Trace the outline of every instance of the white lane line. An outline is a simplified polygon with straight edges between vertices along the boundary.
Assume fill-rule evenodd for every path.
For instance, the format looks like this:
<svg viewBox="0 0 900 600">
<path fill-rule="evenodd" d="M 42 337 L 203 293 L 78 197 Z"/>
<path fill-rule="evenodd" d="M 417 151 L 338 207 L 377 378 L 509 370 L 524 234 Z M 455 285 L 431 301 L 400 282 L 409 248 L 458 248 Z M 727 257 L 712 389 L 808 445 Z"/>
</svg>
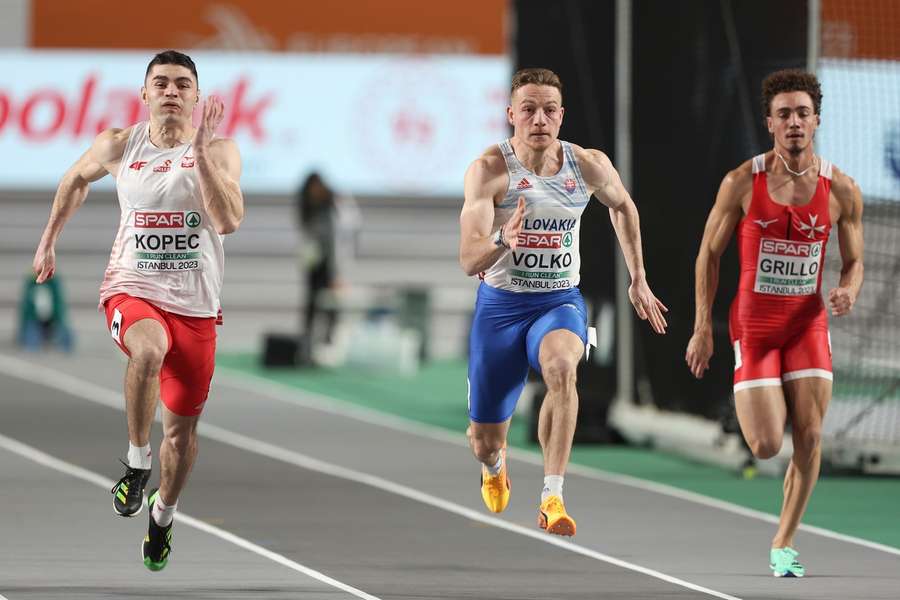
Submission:
<svg viewBox="0 0 900 600">
<path fill-rule="evenodd" d="M 461 446 L 468 447 L 468 443 L 462 433 L 456 434 L 444 429 L 359 406 L 346 401 L 325 395 L 296 388 L 255 375 L 217 366 L 216 379 L 222 384 L 245 391 L 266 395 L 274 399 L 306 408 L 347 417 L 364 422 Z M 777 516 L 679 488 L 634 477 L 605 471 L 601 469 L 570 463 L 566 472 L 588 478 L 627 486 L 697 504 L 777 525 L 780 521 Z M 815 526 L 801 523 L 799 527 L 801 531 L 895 555 L 900 556 L 900 548 L 894 547 Z M 543 466 L 542 456 L 537 452 L 515 448 L 509 450 L 509 456 L 526 463 Z"/>
<path fill-rule="evenodd" d="M 380 600 L 379 598 L 330 577 L 320 572 L 293 561 L 282 555 L 271 551 L 225 530 L 190 516 L 179 511 L 176 516 L 177 521 L 233 544 L 335 588 L 342 590 L 365 600 Z M 47 467 L 107 489 L 113 487 L 114 481 L 96 473 L 57 458 L 19 441 L 0 434 L 0 447 Z M 1 594 L 0 600 L 5 600 Z"/>
<path fill-rule="evenodd" d="M 417 501 L 475 521 L 516 533 L 563 549 L 708 595 L 726 600 L 742 600 L 736 597 L 685 581 L 658 571 L 619 559 L 538 531 L 492 517 L 446 500 L 376 476 L 328 463 L 294 451 L 209 424 L 200 421 L 197 434 L 263 456 L 328 475 L 360 483 Z M 65 393 L 120 410 L 124 410 L 124 403 L 121 394 L 54 369 L 39 367 L 18 359 L 0 355 L 0 370 L 8 375 L 57 389 Z M 104 485 L 111 487 L 113 481 L 103 479 Z M 10 439 L 0 435 L 0 440 Z"/>
</svg>

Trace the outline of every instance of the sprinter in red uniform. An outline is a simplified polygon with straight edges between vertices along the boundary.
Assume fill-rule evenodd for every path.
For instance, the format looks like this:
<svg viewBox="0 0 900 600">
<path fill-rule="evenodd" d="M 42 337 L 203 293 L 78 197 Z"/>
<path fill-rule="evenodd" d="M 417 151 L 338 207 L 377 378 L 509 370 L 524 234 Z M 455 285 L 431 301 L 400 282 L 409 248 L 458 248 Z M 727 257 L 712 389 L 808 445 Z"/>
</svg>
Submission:
<svg viewBox="0 0 900 600">
<path fill-rule="evenodd" d="M 696 378 L 702 377 L 713 351 L 711 309 L 718 281 L 719 259 L 736 229 L 740 259 L 739 288 L 730 310 L 730 332 L 735 358 L 734 390 L 736 411 L 745 439 L 756 458 L 771 458 L 781 449 L 786 420 L 790 418 L 794 451 L 785 477 L 783 506 L 779 526 L 770 551 L 770 566 L 775 576 L 802 577 L 805 571 L 792 547 L 796 531 L 818 476 L 821 456 L 819 442 L 822 422 L 832 391 L 831 353 L 827 311 L 820 291 L 825 248 L 832 228 L 837 230 L 842 267 L 839 285 L 828 292 L 828 306 L 833 316 L 843 316 L 851 311 L 863 282 L 862 196 L 856 182 L 813 151 L 813 142 L 819 119 L 822 94 L 815 75 L 797 70 L 776 71 L 763 81 L 762 92 L 764 114 L 775 148 L 752 159 L 726 175 L 709 216 L 696 263 L 696 310 L 694 332 L 687 349 L 686 362 Z"/>
</svg>

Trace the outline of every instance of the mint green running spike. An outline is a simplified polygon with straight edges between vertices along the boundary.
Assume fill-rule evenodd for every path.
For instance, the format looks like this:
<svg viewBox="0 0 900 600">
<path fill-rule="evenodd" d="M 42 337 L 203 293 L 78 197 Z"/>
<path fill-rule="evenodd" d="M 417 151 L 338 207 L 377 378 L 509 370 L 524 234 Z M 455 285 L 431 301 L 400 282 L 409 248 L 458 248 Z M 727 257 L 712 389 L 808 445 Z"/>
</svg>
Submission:
<svg viewBox="0 0 900 600">
<path fill-rule="evenodd" d="M 770 551 L 770 567 L 775 577 L 794 577 L 799 578 L 805 576 L 805 568 L 796 560 L 799 553 L 792 548 L 788 547 L 782 548 L 772 548 Z"/>
</svg>

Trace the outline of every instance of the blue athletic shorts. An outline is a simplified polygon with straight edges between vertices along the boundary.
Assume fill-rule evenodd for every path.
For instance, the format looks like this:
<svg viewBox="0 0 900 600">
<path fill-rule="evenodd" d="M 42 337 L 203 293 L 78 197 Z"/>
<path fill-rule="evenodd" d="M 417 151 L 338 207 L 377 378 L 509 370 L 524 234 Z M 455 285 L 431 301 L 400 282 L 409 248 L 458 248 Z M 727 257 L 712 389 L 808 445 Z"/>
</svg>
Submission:
<svg viewBox="0 0 900 600">
<path fill-rule="evenodd" d="M 478 288 L 475 310 L 470 336 L 468 376 L 469 392 L 469 416 L 472 421 L 483 423 L 499 423 L 511 418 L 527 377 L 529 365 L 540 374 L 539 355 L 540 344 L 545 334 L 558 329 L 573 331 L 586 345 L 587 341 L 586 310 L 580 291 L 576 288 L 560 291 L 536 293 L 503 291 L 483 283 Z"/>
</svg>

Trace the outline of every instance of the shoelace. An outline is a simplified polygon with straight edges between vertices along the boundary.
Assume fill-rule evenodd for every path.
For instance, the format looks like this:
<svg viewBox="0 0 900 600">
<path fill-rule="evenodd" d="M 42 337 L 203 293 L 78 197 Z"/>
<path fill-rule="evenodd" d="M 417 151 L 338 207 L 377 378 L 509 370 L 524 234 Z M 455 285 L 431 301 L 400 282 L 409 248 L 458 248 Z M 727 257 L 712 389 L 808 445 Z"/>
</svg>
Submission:
<svg viewBox="0 0 900 600">
<path fill-rule="evenodd" d="M 506 490 L 506 478 L 502 476 L 502 472 L 497 475 L 491 476 L 485 473 L 486 479 L 487 477 L 488 488 L 492 496 L 499 496 Z"/>
<path fill-rule="evenodd" d="M 151 529 L 150 541 L 152 558 L 160 560 L 166 556 L 172 550 L 169 542 L 169 534 L 171 531 L 172 523 L 167 527 L 163 527 L 157 524 L 155 520 L 151 516 L 151 521 L 154 525 Z M 152 551 L 158 550 L 157 553 Z"/>
<path fill-rule="evenodd" d="M 546 509 L 547 512 L 563 512 L 563 505 L 559 498 L 555 496 L 553 496 L 547 506 Z"/>
<path fill-rule="evenodd" d="M 115 494 L 121 485 L 124 483 L 127 489 L 126 496 L 132 496 L 141 493 L 139 482 L 142 476 L 140 470 L 132 468 L 124 461 L 119 458 L 120 462 L 127 468 L 125 475 L 111 488 L 111 493 Z"/>
<path fill-rule="evenodd" d="M 788 569 L 802 568 L 802 566 L 797 559 L 799 553 L 783 550 L 780 554 L 777 566 Z M 789 558 L 789 562 L 786 566 L 781 566 L 788 562 L 788 561 L 784 560 L 785 557 Z"/>
</svg>

